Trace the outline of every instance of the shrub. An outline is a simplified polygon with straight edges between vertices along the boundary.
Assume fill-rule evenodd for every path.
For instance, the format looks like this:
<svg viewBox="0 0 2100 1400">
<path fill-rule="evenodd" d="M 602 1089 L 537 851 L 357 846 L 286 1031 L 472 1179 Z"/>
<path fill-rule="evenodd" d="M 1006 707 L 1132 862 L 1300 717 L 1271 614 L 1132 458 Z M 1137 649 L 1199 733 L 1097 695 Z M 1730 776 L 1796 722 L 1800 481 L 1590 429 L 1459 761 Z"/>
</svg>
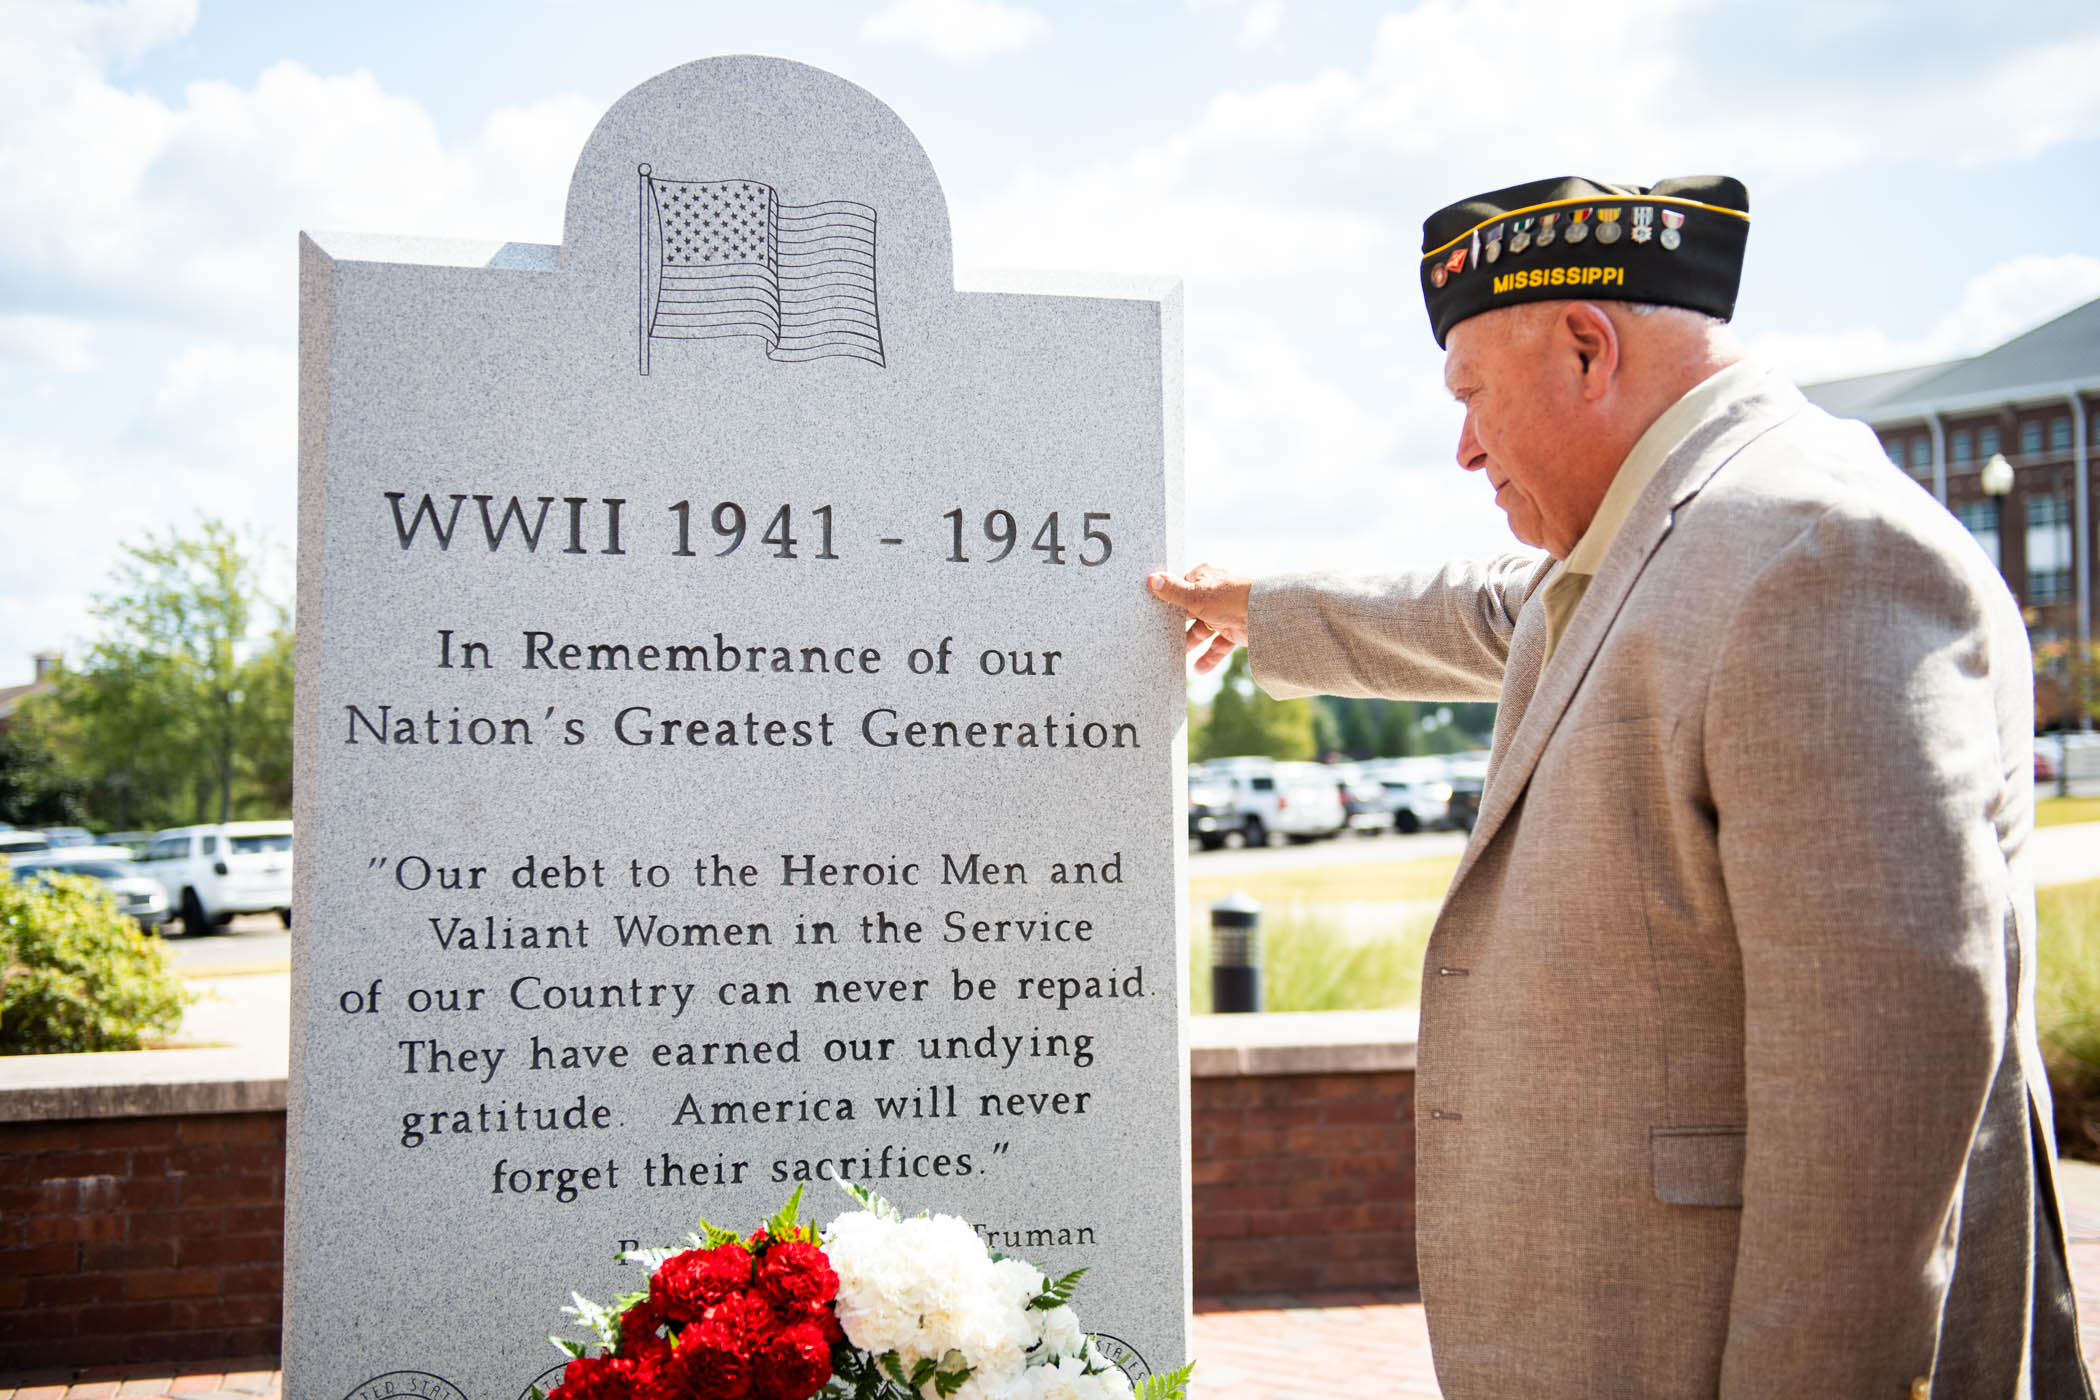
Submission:
<svg viewBox="0 0 2100 1400">
<path fill-rule="evenodd" d="M 142 933 L 102 885 L 79 876 L 56 876 L 49 885 L 12 883 L 0 877 L 0 1055 L 137 1049 L 147 1033 L 170 1033 L 179 1023 L 188 995 L 168 965 L 166 949 L 158 940 Z"/>
</svg>

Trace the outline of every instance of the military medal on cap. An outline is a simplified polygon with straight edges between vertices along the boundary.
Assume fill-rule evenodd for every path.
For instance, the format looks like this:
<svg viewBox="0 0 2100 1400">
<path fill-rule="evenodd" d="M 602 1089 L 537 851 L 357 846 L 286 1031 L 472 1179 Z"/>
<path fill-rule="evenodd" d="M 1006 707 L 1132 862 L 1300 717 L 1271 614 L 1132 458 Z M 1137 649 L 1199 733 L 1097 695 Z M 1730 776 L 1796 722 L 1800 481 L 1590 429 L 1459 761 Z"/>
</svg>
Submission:
<svg viewBox="0 0 2100 1400">
<path fill-rule="evenodd" d="M 1661 218 L 1665 226 L 1659 238 L 1660 246 L 1666 250 L 1675 250 L 1682 244 L 1682 236 L 1679 231 L 1685 220 L 1684 211 L 1665 208 L 1661 210 Z"/>
<path fill-rule="evenodd" d="M 1612 184 L 1576 177 L 1537 180 L 1453 202 L 1423 221 L 1421 288 L 1435 341 L 1448 350 L 1455 327 L 1476 316 L 1525 303 L 1576 300 L 1679 306 L 1727 320 L 1734 312 L 1749 224 L 1748 196 L 1740 181 L 1722 175 L 1665 179 L 1652 186 Z M 1615 246 L 1623 241 L 1675 250 L 1685 247 L 1684 226 L 1693 209 L 1697 211 L 1697 249 L 1682 256 L 1654 256 Z"/>
</svg>

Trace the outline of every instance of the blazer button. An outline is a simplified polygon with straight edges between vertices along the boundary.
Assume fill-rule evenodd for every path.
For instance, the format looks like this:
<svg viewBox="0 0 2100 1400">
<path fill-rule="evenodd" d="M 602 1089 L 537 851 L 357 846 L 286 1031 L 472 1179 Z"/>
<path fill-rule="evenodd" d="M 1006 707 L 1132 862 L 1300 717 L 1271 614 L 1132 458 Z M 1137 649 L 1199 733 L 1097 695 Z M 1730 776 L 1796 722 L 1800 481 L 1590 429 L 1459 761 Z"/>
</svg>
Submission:
<svg viewBox="0 0 2100 1400">
<path fill-rule="evenodd" d="M 1909 1389 L 1910 1400 L 1930 1400 L 1931 1386 L 1929 1378 L 1925 1376 L 1917 1376 L 1913 1381 Z"/>
</svg>

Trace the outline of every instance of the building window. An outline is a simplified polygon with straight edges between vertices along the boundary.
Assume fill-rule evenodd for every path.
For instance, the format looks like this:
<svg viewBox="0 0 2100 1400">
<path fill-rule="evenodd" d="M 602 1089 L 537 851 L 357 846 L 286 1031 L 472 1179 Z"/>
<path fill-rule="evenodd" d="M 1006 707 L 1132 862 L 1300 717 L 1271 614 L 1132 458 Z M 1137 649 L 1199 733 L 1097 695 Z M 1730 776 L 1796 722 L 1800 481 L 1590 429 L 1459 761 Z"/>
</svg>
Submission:
<svg viewBox="0 0 2100 1400">
<path fill-rule="evenodd" d="M 2049 427 L 2050 451 L 2055 452 L 2070 452 L 2072 445 L 2072 420 L 2067 416 L 2061 416 L 2051 420 Z"/>
<path fill-rule="evenodd" d="M 1920 436 L 1912 439 L 1910 451 L 1910 465 L 1913 472 L 1929 469 L 1931 465 L 1931 446 L 1928 437 Z"/>
<path fill-rule="evenodd" d="M 1963 525 L 1976 539 L 1995 567 L 2002 568 L 1999 529 L 1999 508 L 1996 500 L 1966 504 L 1955 512 Z"/>
<path fill-rule="evenodd" d="M 2029 421 L 2021 426 L 2021 450 L 2024 455 L 2032 456 L 2040 454 L 2043 448 L 2043 425 L 2038 421 Z"/>
<path fill-rule="evenodd" d="M 1979 441 L 1978 450 L 1979 455 L 1986 459 L 2000 451 L 2000 437 L 1998 428 L 1993 424 L 1979 429 L 1978 437 Z"/>
<path fill-rule="evenodd" d="M 1957 464 L 1965 464 L 1972 460 L 1972 436 L 1969 430 L 1963 429 L 1953 433 L 1951 441 L 1951 461 Z"/>
<path fill-rule="evenodd" d="M 1905 462 L 1904 444 L 1902 438 L 1889 438 L 1884 443 L 1885 450 L 1891 462 L 1900 468 L 1904 466 Z"/>
<path fill-rule="evenodd" d="M 2072 595 L 2073 556 L 2070 502 L 2062 495 L 2033 495 L 2027 499 L 2026 557 L 2028 581 L 2026 602 L 2038 604 L 2060 601 Z"/>
</svg>

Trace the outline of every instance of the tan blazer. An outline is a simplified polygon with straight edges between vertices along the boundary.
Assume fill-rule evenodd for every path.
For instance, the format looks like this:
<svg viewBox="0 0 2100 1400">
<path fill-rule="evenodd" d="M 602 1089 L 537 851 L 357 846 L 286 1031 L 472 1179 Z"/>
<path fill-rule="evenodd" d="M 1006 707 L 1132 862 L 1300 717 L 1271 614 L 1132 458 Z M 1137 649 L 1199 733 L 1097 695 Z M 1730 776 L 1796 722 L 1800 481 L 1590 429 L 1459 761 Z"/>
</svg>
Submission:
<svg viewBox="0 0 2100 1400">
<path fill-rule="evenodd" d="M 1522 556 L 1381 578 L 1291 577 L 1257 584 L 1249 617 L 1254 676 L 1271 693 L 1500 700 L 1494 753 L 1476 828 L 1426 952 L 1416 1113 L 1419 1261 L 1437 1372 L 1448 1398 L 1713 1396 L 1904 1400 L 1921 1377 L 1940 1398 L 2088 1395 L 2056 1212 L 2046 1083 L 2033 1030 L 2031 669 L 2021 617 L 1995 570 L 1950 514 L 1890 464 L 1864 426 L 1832 420 L 1777 378 L 1756 376 L 1677 447 L 1636 505 L 1549 662 L 1538 590 L 1552 563 Z"/>
</svg>

